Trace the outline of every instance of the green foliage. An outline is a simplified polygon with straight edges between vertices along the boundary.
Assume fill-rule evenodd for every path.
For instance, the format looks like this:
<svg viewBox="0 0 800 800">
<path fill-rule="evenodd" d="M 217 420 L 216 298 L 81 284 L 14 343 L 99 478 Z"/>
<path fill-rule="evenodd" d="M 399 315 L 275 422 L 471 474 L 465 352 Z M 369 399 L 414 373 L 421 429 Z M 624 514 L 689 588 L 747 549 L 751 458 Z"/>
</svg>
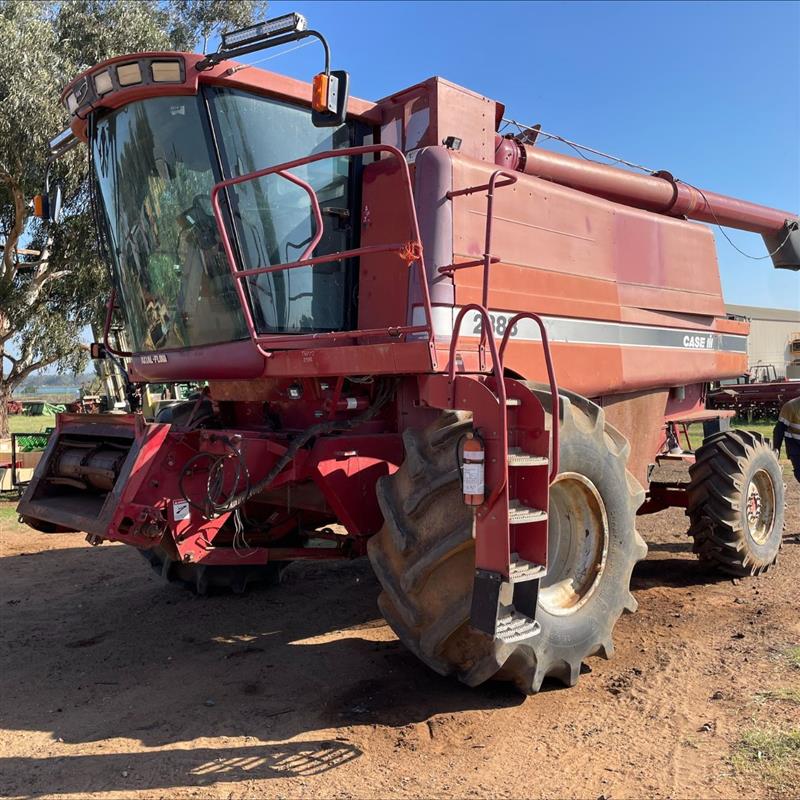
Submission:
<svg viewBox="0 0 800 800">
<path fill-rule="evenodd" d="M 800 646 L 794 646 L 789 648 L 786 652 L 787 659 L 788 659 L 790 664 L 797 669 L 800 669 Z"/>
<path fill-rule="evenodd" d="M 44 188 L 48 141 L 67 126 L 68 119 L 59 97 L 64 86 L 81 71 L 115 55 L 151 50 L 193 50 L 221 28 L 241 27 L 265 16 L 267 3 L 260 0 L 77 0 L 66 2 L 29 0 L 0 0 L 0 165 L 0 276 L 0 438 L 7 433 L 3 400 L 34 370 L 54 364 L 61 370 L 82 372 L 87 356 L 78 343 L 80 330 L 101 316 L 101 300 L 108 292 L 107 267 L 100 260 L 87 190 L 88 158 L 85 147 L 77 148 L 53 165 L 51 177 L 63 181 L 65 218 L 61 225 L 46 227 L 30 216 L 29 200 Z M 23 247 L 42 252 L 33 264 L 30 256 L 16 256 L 15 249 Z"/>
<path fill-rule="evenodd" d="M 202 39 L 202 49 L 205 53 L 210 36 L 226 29 L 231 30 L 246 26 L 255 20 L 265 19 L 267 3 L 256 0 L 238 0 L 234 3 L 229 0 L 177 0 L 172 3 L 173 35 L 177 39 L 183 35 L 187 39 L 198 36 Z"/>
<path fill-rule="evenodd" d="M 771 440 L 776 421 L 760 420 L 752 422 L 748 422 L 743 419 L 734 418 L 731 422 L 731 428 L 736 429 L 740 429 L 759 433 Z M 702 423 L 695 423 L 689 426 L 690 440 L 694 449 L 700 447 L 703 442 L 704 436 Z M 682 447 L 684 443 L 683 435 L 680 436 Z"/>
</svg>

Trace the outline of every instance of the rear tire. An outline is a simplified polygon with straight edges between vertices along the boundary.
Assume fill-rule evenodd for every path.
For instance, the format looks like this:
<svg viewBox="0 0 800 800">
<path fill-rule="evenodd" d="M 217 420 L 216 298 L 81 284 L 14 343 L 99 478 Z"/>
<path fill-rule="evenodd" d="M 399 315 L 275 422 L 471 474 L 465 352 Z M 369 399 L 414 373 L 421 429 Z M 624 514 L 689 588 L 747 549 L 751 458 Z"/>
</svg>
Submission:
<svg viewBox="0 0 800 800">
<path fill-rule="evenodd" d="M 448 412 L 424 431 L 405 431 L 406 460 L 396 474 L 380 481 L 376 491 L 386 521 L 380 532 L 368 542 L 369 557 L 383 588 L 378 604 L 384 616 L 403 643 L 431 668 L 443 675 L 453 674 L 472 687 L 492 678 L 513 682 L 523 693 L 536 693 L 547 676 L 571 686 L 577 681 L 583 659 L 593 655 L 612 656 L 612 628 L 624 610 L 633 612 L 637 605 L 629 590 L 632 569 L 648 548 L 635 530 L 635 515 L 645 492 L 625 469 L 629 448 L 625 438 L 606 423 L 602 408 L 577 395 L 563 392 L 561 406 L 560 478 L 551 488 L 550 548 L 555 571 L 543 580 L 536 617 L 542 629 L 538 635 L 514 644 L 499 642 L 471 628 L 469 621 L 474 568 L 471 510 L 463 503 L 456 453 L 462 436 L 473 428 L 468 414 Z M 597 580 L 588 582 L 574 563 L 583 531 L 573 530 L 589 518 L 604 519 L 604 556 Z M 585 494 L 581 515 L 566 515 L 565 507 Z M 531 386 L 546 409 L 550 410 L 550 393 Z"/>
<path fill-rule="evenodd" d="M 784 486 L 781 467 L 768 441 L 758 433 L 738 430 L 720 432 L 707 438 L 696 453 L 696 461 L 690 468 L 687 513 L 691 521 L 689 533 L 694 539 L 693 549 L 702 561 L 734 576 L 754 576 L 766 571 L 777 559 L 781 545 L 784 522 Z"/>
</svg>

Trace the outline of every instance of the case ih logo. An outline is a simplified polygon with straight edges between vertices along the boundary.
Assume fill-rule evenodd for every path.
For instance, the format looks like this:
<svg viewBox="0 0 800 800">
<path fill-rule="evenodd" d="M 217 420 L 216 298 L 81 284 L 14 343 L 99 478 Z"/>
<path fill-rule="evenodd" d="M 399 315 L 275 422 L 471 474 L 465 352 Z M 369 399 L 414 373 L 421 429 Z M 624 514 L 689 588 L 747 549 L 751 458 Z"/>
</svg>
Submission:
<svg viewBox="0 0 800 800">
<path fill-rule="evenodd" d="M 700 349 L 713 349 L 714 343 L 714 335 L 686 335 L 683 339 L 683 346 L 687 348 Z"/>
</svg>

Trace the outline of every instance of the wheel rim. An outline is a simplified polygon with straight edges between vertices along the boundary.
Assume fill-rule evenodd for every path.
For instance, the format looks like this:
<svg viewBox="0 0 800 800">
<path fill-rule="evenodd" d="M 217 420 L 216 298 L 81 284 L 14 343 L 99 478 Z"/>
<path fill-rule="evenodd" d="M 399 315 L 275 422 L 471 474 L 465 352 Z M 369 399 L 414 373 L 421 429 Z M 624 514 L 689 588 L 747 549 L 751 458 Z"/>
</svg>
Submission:
<svg viewBox="0 0 800 800">
<path fill-rule="evenodd" d="M 771 477 L 765 469 L 760 469 L 751 478 L 747 488 L 746 497 L 746 516 L 749 536 L 758 544 L 763 545 L 769 538 L 773 528 L 775 511 L 775 491 Z"/>
<path fill-rule="evenodd" d="M 574 614 L 585 604 L 594 592 L 601 579 L 606 566 L 608 547 L 608 522 L 604 503 L 597 489 L 589 479 L 577 473 L 569 472 L 560 474 L 550 488 L 550 502 L 548 548 L 548 574 L 542 581 L 538 602 L 546 612 L 556 615 Z"/>
</svg>

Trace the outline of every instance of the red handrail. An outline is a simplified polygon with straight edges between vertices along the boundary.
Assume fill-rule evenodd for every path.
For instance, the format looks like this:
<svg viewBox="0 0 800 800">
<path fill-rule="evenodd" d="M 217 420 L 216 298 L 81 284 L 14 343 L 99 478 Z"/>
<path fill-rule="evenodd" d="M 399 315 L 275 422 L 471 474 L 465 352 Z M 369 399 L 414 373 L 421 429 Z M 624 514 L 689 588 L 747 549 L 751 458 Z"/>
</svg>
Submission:
<svg viewBox="0 0 800 800">
<path fill-rule="evenodd" d="M 552 427 L 552 444 L 551 465 L 549 479 L 551 484 L 559 472 L 559 440 L 560 408 L 558 388 L 546 328 L 542 319 L 539 315 L 533 312 L 519 312 L 508 321 L 499 350 L 499 358 L 502 363 L 505 351 L 511 333 L 517 323 L 524 318 L 530 318 L 538 324 L 540 330 L 546 367 L 550 386 L 552 415 L 553 422 Z"/>
<path fill-rule="evenodd" d="M 504 465 L 503 474 L 507 474 L 508 451 L 507 410 L 507 398 L 504 381 L 501 357 L 498 352 L 494 336 L 487 335 L 493 368 L 496 376 L 497 394 L 501 411 L 500 435 L 501 459 L 500 463 Z M 486 308 L 480 304 L 472 303 L 461 308 L 454 323 L 452 337 L 450 345 L 448 378 L 452 388 L 455 378 L 455 353 L 461 326 L 465 314 L 470 311 L 477 311 L 482 319 L 482 330 L 492 330 L 492 325 Z M 491 508 L 503 490 L 506 484 L 505 480 L 495 487 L 485 504 L 487 508 Z"/>
<path fill-rule="evenodd" d="M 290 339 L 292 343 L 320 341 L 324 339 L 351 338 L 374 335 L 400 335 L 410 333 L 425 332 L 430 340 L 433 334 L 432 310 L 408 165 L 402 152 L 391 145 L 379 144 L 345 148 L 315 154 L 222 181 L 214 186 L 211 193 L 212 207 L 230 269 L 251 338 L 262 353 L 267 354 L 261 347 L 261 343 L 274 345 Z M 290 179 L 312 193 L 314 212 L 319 224 L 318 235 L 312 245 L 307 248 L 300 260 L 291 263 L 239 270 L 221 210 L 219 195 L 222 189 L 277 173 L 284 177 L 288 177 L 288 170 L 325 159 L 359 156 L 383 151 L 398 160 L 405 179 L 405 189 L 402 194 L 408 211 L 413 239 L 409 242 L 367 246 L 322 256 L 311 257 L 311 253 L 321 237 L 324 225 L 316 196 L 312 187 L 294 176 Z M 258 333 L 249 303 L 242 281 L 251 276 L 342 260 L 382 252 L 395 252 L 410 265 L 416 262 L 426 319 L 425 326 L 413 325 L 388 326 L 384 329 L 341 331 L 318 334 L 301 334 L 284 337 Z"/>
<path fill-rule="evenodd" d="M 495 189 L 514 184 L 518 179 L 518 175 L 497 168 L 492 174 L 488 183 L 477 186 L 447 192 L 446 196 L 450 201 L 454 197 L 471 194 L 481 191 L 487 191 L 487 212 L 484 253 L 482 258 L 461 264 L 454 264 L 440 268 L 438 272 L 452 272 L 457 270 L 474 266 L 484 265 L 482 300 L 483 307 L 488 309 L 489 273 L 491 263 L 498 263 L 500 259 L 491 255 L 491 251 L 493 227 L 493 206 Z M 501 176 L 506 179 L 501 182 L 497 182 Z"/>
</svg>

